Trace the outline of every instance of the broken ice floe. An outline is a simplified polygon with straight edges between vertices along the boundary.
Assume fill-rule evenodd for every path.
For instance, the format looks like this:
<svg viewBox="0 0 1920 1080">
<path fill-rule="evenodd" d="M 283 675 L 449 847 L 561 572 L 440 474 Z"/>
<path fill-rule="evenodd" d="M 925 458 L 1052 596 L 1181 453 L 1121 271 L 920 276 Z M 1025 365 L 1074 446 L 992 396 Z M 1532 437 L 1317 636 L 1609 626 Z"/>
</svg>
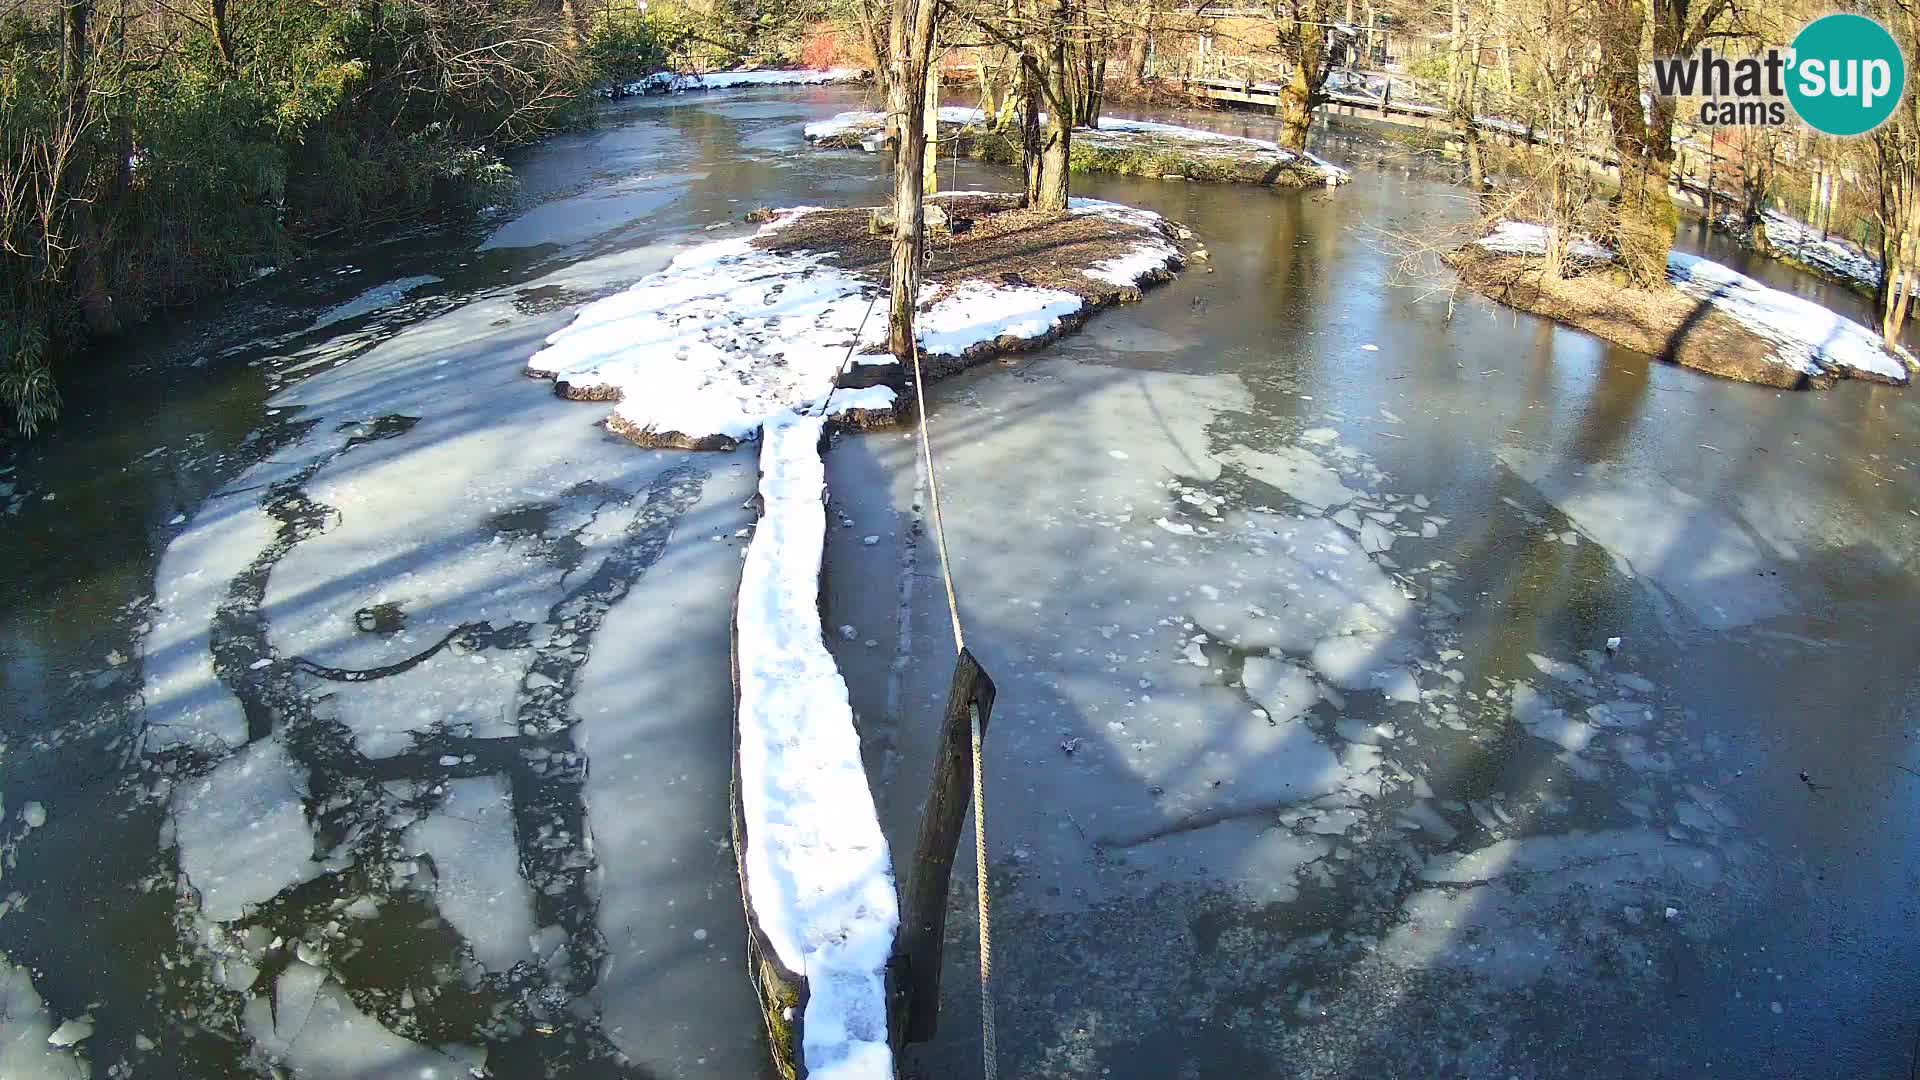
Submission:
<svg viewBox="0 0 1920 1080">
<path fill-rule="evenodd" d="M 445 800 L 436 811 L 409 827 L 404 837 L 410 853 L 429 855 L 435 878 L 434 889 L 438 910 L 469 943 L 477 960 L 490 970 L 505 970 L 517 962 L 532 959 L 530 943 L 535 931 L 533 895 L 519 868 L 509 785 L 502 776 L 481 776 L 447 781 Z"/>
<path fill-rule="evenodd" d="M 203 915 L 216 922 L 234 921 L 291 885 L 314 877 L 322 868 L 314 859 L 316 839 L 305 813 L 306 776 L 276 736 L 240 749 L 205 776 L 176 787 L 173 798 L 174 834 L 179 847 L 181 869 L 199 895 Z"/>
</svg>

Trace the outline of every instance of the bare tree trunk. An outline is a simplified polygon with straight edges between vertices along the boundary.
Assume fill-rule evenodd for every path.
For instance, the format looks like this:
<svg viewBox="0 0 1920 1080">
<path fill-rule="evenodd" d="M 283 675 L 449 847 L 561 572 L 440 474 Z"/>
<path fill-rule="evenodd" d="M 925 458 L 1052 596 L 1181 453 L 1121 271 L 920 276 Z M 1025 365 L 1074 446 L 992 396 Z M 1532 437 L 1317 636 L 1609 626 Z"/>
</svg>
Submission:
<svg viewBox="0 0 1920 1080">
<path fill-rule="evenodd" d="M 1129 36 L 1127 72 L 1135 86 L 1146 82 L 1155 13 L 1154 0 L 1144 0 L 1136 10 L 1135 23 Z"/>
<path fill-rule="evenodd" d="M 923 156 L 923 194 L 931 195 L 938 191 L 939 139 L 938 117 L 942 90 L 940 81 L 939 60 L 937 56 L 930 59 L 924 98 L 923 117 L 923 130 L 927 143 L 927 150 Z"/>
<path fill-rule="evenodd" d="M 229 0 L 209 0 L 208 11 L 208 19 L 214 44 L 222 63 L 230 72 L 237 67 L 234 47 L 232 42 L 228 19 Z"/>
<path fill-rule="evenodd" d="M 1469 187 L 1477 195 L 1484 190 L 1484 173 L 1479 135 L 1474 110 L 1480 64 L 1479 43 L 1470 29 L 1466 0 L 1452 0 L 1451 47 L 1448 54 L 1449 112 L 1456 136 L 1462 141 L 1469 177 Z"/>
<path fill-rule="evenodd" d="M 909 355 L 914 337 L 914 318 L 924 246 L 923 215 L 923 164 L 926 154 L 925 105 L 937 11 L 937 0 L 897 0 L 893 8 L 889 39 L 888 112 L 899 122 L 894 171 L 894 228 L 891 255 L 889 326 L 889 347 L 894 356 L 904 359 Z"/>
<path fill-rule="evenodd" d="M 1288 46 L 1293 65 L 1288 81 L 1283 87 L 1277 110 L 1281 123 L 1280 146 L 1297 154 L 1305 153 L 1313 107 L 1319 103 L 1329 66 L 1327 54 L 1327 25 L 1331 12 L 1329 0 L 1292 0 L 1290 11 L 1291 27 L 1283 19 L 1280 30 L 1291 35 Z"/>
<path fill-rule="evenodd" d="M 1069 198 L 1069 168 L 1074 106 L 1069 84 L 1068 57 L 1066 38 L 1071 21 L 1071 0 L 1060 0 L 1050 27 L 1043 57 L 1043 89 L 1048 108 L 1041 144 L 1040 172 L 1034 207 L 1042 211 L 1065 212 Z"/>
<path fill-rule="evenodd" d="M 586 19 L 577 0 L 561 0 L 561 14 L 567 49 L 576 52 L 583 48 L 589 35 Z"/>
<path fill-rule="evenodd" d="M 1667 188 L 1672 158 L 1664 156 L 1656 142 L 1664 142 L 1670 155 L 1670 141 L 1651 129 L 1641 101 L 1640 48 L 1645 16 L 1636 0 L 1603 0 L 1599 6 L 1599 93 L 1608 111 L 1620 176 L 1619 191 L 1615 206 L 1617 221 L 1616 237 L 1623 267 L 1632 283 L 1641 287 L 1652 287 L 1665 283 L 1668 253 L 1677 230 L 1677 217 Z"/>
<path fill-rule="evenodd" d="M 1023 165 L 1025 205 L 1029 207 L 1039 207 L 1042 171 L 1041 98 L 1038 73 L 1029 58 L 1022 56 L 1020 70 L 1022 161 Z"/>
</svg>

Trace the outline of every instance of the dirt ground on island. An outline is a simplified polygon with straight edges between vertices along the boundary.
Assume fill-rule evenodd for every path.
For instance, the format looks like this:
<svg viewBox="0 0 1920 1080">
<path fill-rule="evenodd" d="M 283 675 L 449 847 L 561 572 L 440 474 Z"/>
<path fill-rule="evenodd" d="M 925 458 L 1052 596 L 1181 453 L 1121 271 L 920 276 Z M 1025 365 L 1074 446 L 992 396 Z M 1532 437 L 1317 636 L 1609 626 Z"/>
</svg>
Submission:
<svg viewBox="0 0 1920 1080">
<path fill-rule="evenodd" d="M 967 193 L 928 199 L 928 207 L 940 207 L 949 225 L 928 231 L 929 260 L 922 280 L 933 285 L 955 285 L 968 279 L 1057 289 L 1075 294 L 1096 306 L 1139 296 L 1139 286 L 1121 286 L 1085 275 L 1085 269 L 1103 261 L 1128 255 L 1144 243 L 1175 242 L 1177 234 L 1099 214 L 1058 215 L 1024 208 L 1016 195 Z M 773 233 L 755 239 L 755 245 L 769 251 L 826 254 L 835 266 L 883 284 L 887 281 L 891 257 L 892 231 L 877 236 L 870 227 L 871 208 L 829 209 L 807 214 Z M 1170 271 L 1148 283 L 1172 276 Z"/>
<path fill-rule="evenodd" d="M 1139 300 L 1144 288 L 1171 279 L 1184 255 L 1127 286 L 1091 276 L 1085 271 L 1105 261 L 1129 256 L 1145 245 L 1171 245 L 1178 251 L 1188 230 L 1167 220 L 1151 225 L 1093 213 L 1052 214 L 1022 207 L 1020 196 L 1004 193 L 965 193 L 928 199 L 946 215 L 947 224 L 928 233 L 929 260 L 922 280 L 926 285 L 952 287 L 968 281 L 1061 290 L 1083 299 L 1084 305 L 1060 318 L 1048 332 L 1029 336 L 1004 335 L 972 346 L 959 357 L 924 357 L 930 376 L 943 376 L 998 356 L 1036 350 L 1080 328 L 1092 314 L 1115 304 Z M 771 251 L 825 255 L 834 266 L 886 286 L 890 272 L 891 234 L 875 235 L 870 225 L 871 207 L 815 211 L 772 233 L 754 239 L 755 245 Z M 843 377 L 843 386 L 851 388 L 879 381 L 893 385 L 905 377 L 891 367 L 854 368 Z M 856 426 L 883 426 L 905 416 L 871 416 Z M 923 292 L 922 311 L 945 290 Z M 910 384 L 895 385 L 905 405 Z"/>
</svg>

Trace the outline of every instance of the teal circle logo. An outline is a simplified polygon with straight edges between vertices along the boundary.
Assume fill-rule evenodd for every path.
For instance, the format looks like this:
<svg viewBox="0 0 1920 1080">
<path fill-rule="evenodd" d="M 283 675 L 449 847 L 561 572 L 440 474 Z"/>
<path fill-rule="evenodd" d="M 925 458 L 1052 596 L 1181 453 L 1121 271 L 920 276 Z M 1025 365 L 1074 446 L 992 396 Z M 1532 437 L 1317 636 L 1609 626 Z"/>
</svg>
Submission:
<svg viewBox="0 0 1920 1080">
<path fill-rule="evenodd" d="M 1832 136 L 1853 136 L 1871 131 L 1887 120 L 1901 100 L 1907 84 L 1906 60 L 1893 36 L 1877 21 L 1860 15 L 1835 13 L 1810 22 L 1793 41 L 1787 89 L 1788 99 L 1801 119 L 1816 130 Z"/>
</svg>

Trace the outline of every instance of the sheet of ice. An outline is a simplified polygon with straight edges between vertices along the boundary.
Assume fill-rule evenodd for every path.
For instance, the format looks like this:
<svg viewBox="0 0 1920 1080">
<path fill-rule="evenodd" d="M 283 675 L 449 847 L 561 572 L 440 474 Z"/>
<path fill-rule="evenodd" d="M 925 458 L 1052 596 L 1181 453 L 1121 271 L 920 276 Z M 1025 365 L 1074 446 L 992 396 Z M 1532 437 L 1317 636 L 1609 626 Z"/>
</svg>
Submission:
<svg viewBox="0 0 1920 1080">
<path fill-rule="evenodd" d="M 1799 369 L 1815 375 L 1828 368 L 1903 383 L 1909 378 L 1906 363 L 1886 350 L 1878 335 L 1854 321 L 1799 296 L 1771 288 L 1715 262 L 1677 251 L 1669 253 L 1669 280 L 1685 293 L 1707 301 L 1774 345 L 1777 357 Z"/>
<path fill-rule="evenodd" d="M 218 497 L 203 505 L 187 529 L 168 546 L 157 571 L 151 629 L 140 644 L 145 682 L 141 697 L 146 723 L 142 743 L 149 752 L 185 745 L 213 752 L 242 745 L 247 739 L 247 723 L 240 703 L 215 676 L 210 652 L 209 633 L 218 606 L 226 599 L 229 579 L 271 542 L 276 523 L 256 506 L 254 499 L 243 494 Z"/>
<path fill-rule="evenodd" d="M 410 852 L 430 855 L 437 878 L 434 895 L 440 912 L 469 943 L 477 959 L 490 970 L 503 971 L 519 961 L 532 959 L 530 942 L 535 930 L 532 892 L 519 870 L 509 785 L 506 777 L 494 775 L 448 780 L 446 800 L 437 811 L 408 828 L 405 843 Z"/>
<path fill-rule="evenodd" d="M 1345 485 L 1338 474 L 1309 449 L 1297 446 L 1283 446 L 1271 451 L 1260 451 L 1238 445 L 1221 454 L 1222 459 L 1241 468 L 1254 478 L 1276 488 L 1302 503 L 1317 510 L 1346 505 L 1358 494 Z"/>
<path fill-rule="evenodd" d="M 316 840 L 305 812 L 306 779 L 278 737 L 269 737 L 239 750 L 206 775 L 175 789 L 172 806 L 181 869 L 199 895 L 205 917 L 222 923 L 242 917 L 251 906 L 271 898 L 289 886 L 313 878 L 322 868 L 313 859 Z"/>
<path fill-rule="evenodd" d="M 54 1031 L 51 1017 L 26 968 L 13 965 L 4 954 L 0 954 L 0 1076 L 12 1080 L 83 1080 L 90 1071 L 71 1048 L 53 1046 L 49 1041 Z"/>
<path fill-rule="evenodd" d="M 1497 449 L 1496 459 L 1534 487 L 1586 535 L 1602 545 L 1625 571 L 1640 578 L 1662 598 L 1671 598 L 1709 629 L 1724 630 L 1792 611 L 1798 607 L 1777 576 L 1763 573 L 1773 562 L 1745 524 L 1660 477 L 1602 462 L 1575 469 L 1558 467 L 1547 454 L 1516 447 Z"/>
<path fill-rule="evenodd" d="M 899 921 L 889 854 L 869 789 L 845 684 L 824 644 L 818 597 L 825 532 L 825 471 L 819 448 L 824 421 L 787 414 L 767 423 L 760 460 L 763 514 L 746 554 L 737 607 L 740 785 L 747 836 L 746 885 L 761 928 L 784 967 L 806 976 L 811 994 L 805 1008 L 803 1057 L 811 1077 L 891 1077 L 883 973 Z"/>
<path fill-rule="evenodd" d="M 417 275 L 396 279 L 371 288 L 318 316 L 308 328 L 308 332 L 397 305 L 410 293 L 428 285 L 440 282 L 441 278 L 434 275 Z"/>
<path fill-rule="evenodd" d="M 1570 752 L 1577 753 L 1585 749 L 1596 733 L 1592 725 L 1569 716 L 1566 711 L 1551 706 L 1548 700 L 1528 683 L 1523 681 L 1514 683 L 1510 696 L 1511 716 L 1536 737 L 1556 744 Z"/>
<path fill-rule="evenodd" d="M 1248 695 L 1266 710 L 1269 723 L 1284 724 L 1305 715 L 1320 699 L 1320 689 L 1305 669 L 1282 659 L 1257 656 L 1245 660 L 1242 682 Z"/>
<path fill-rule="evenodd" d="M 242 1017 L 258 1048 L 271 1059 L 289 1068 L 294 1076 L 315 1080 L 354 1078 L 358 1080 L 464 1080 L 484 1065 L 485 1051 L 462 1047 L 435 1049 L 400 1037 L 358 1009 L 338 984 L 331 981 L 325 971 L 297 960 L 279 976 L 273 1001 L 264 996 L 249 998 Z"/>
</svg>

